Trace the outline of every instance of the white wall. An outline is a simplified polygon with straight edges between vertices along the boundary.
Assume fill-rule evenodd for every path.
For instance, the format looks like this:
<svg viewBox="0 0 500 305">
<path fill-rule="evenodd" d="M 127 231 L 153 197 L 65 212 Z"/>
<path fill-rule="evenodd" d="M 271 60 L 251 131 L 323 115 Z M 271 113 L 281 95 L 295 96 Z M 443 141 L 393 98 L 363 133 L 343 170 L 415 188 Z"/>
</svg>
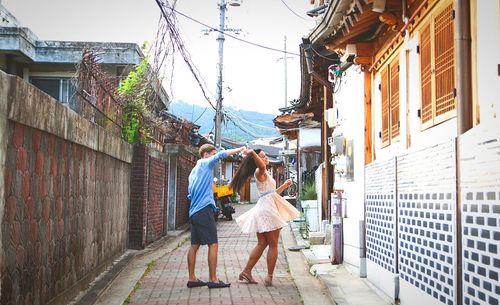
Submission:
<svg viewBox="0 0 500 305">
<path fill-rule="evenodd" d="M 298 142 L 298 146 L 301 148 L 319 146 L 317 147 L 321 146 L 321 129 L 319 128 L 300 128 L 299 133 Z"/>
<path fill-rule="evenodd" d="M 338 122 L 339 126 L 335 130 L 335 134 L 342 134 L 348 141 L 353 140 L 354 174 L 354 181 L 347 181 L 344 175 L 340 175 L 336 174 L 335 188 L 344 190 L 343 197 L 346 199 L 343 223 L 344 235 L 344 262 L 359 268 L 361 263 L 360 254 L 360 238 L 359 221 L 364 219 L 364 120 L 364 74 L 356 67 L 351 67 L 346 73 L 342 80 L 341 90 L 335 96 L 335 106 L 338 110 L 339 117 Z M 339 170 L 345 163 L 345 155 L 337 158 L 339 165 Z"/>
<path fill-rule="evenodd" d="M 482 124 L 495 124 L 495 116 L 497 120 L 500 115 L 500 77 L 498 74 L 498 66 L 500 63 L 500 1 L 484 1 L 476 0 L 477 12 L 477 82 L 480 119 Z"/>
<path fill-rule="evenodd" d="M 224 162 L 225 170 L 225 176 L 224 178 L 229 181 L 232 179 L 233 175 L 233 163 L 231 162 Z"/>
</svg>

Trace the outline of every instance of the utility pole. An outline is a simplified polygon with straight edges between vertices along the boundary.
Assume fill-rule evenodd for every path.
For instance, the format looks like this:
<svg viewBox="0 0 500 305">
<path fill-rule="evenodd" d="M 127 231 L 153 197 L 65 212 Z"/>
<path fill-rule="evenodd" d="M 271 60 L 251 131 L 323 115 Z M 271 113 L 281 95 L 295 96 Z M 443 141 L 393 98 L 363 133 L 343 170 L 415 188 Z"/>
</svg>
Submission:
<svg viewBox="0 0 500 305">
<path fill-rule="evenodd" d="M 233 32 L 236 34 L 240 33 L 241 29 L 225 29 L 225 14 L 227 7 L 227 3 L 231 6 L 235 7 L 239 7 L 241 4 L 241 0 L 230 0 L 226 3 L 226 0 L 220 0 L 218 5 L 219 9 L 219 34 L 217 38 L 218 44 L 218 53 L 219 57 L 218 68 L 217 93 L 215 121 L 215 127 L 214 142 L 216 148 L 219 149 L 221 148 L 221 142 L 222 134 L 221 136 L 222 120 L 223 113 L 222 115 L 223 87 L 223 50 L 225 38 L 223 34 L 227 31 Z M 215 177 L 220 180 L 220 162 L 219 165 L 215 167 Z M 204 31 L 207 36 L 209 32 L 215 31 L 215 29 L 208 29 Z"/>
<path fill-rule="evenodd" d="M 219 7 L 219 14 L 220 18 L 219 23 L 219 34 L 217 38 L 218 44 L 218 53 L 219 57 L 218 68 L 217 93 L 216 109 L 215 120 L 215 145 L 217 149 L 221 149 L 221 136 L 222 114 L 222 104 L 223 96 L 222 98 L 223 76 L 223 48 L 225 39 L 224 35 L 225 25 L 225 17 L 226 5 L 225 0 L 220 0 Z M 215 177 L 220 179 L 220 165 L 215 167 Z"/>
<path fill-rule="evenodd" d="M 284 90 L 285 106 L 286 108 L 288 103 L 287 100 L 287 56 L 286 45 L 287 47 L 286 38 L 286 34 L 284 37 L 284 86 Z M 285 169 L 284 174 L 286 180 L 290 177 L 289 172 L 289 159 L 288 155 L 284 154 L 284 165 Z M 289 148 L 288 138 L 285 136 L 283 136 L 284 140 L 284 148 L 286 154 Z"/>
<path fill-rule="evenodd" d="M 286 38 L 286 34 L 284 37 L 284 74 L 285 72 L 284 79 L 284 86 L 285 90 L 284 93 L 285 103 L 285 107 L 287 107 L 287 56 L 286 45 L 287 47 Z"/>
</svg>

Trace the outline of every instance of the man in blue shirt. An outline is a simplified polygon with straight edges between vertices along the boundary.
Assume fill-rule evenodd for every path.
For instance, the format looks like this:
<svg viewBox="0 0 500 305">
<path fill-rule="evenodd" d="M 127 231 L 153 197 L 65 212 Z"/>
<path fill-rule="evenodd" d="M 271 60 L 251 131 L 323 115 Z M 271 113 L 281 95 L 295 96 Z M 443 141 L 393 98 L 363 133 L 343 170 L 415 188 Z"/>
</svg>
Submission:
<svg viewBox="0 0 500 305">
<path fill-rule="evenodd" d="M 223 151 L 217 153 L 216 149 L 213 145 L 205 144 L 200 147 L 199 152 L 201 159 L 198 160 L 196 165 L 192 170 L 189 177 L 188 196 L 191 202 L 189 211 L 189 215 L 191 227 L 191 246 L 187 255 L 189 278 L 186 286 L 190 288 L 203 286 L 207 285 L 210 288 L 222 288 L 229 287 L 230 283 L 224 283 L 217 278 L 216 271 L 217 263 L 218 243 L 214 212 L 216 208 L 213 193 L 213 168 L 219 161 L 237 153 L 244 151 L 246 147 Z M 208 245 L 209 282 L 207 283 L 200 280 L 195 276 L 195 270 L 196 256 L 200 245 Z"/>
</svg>

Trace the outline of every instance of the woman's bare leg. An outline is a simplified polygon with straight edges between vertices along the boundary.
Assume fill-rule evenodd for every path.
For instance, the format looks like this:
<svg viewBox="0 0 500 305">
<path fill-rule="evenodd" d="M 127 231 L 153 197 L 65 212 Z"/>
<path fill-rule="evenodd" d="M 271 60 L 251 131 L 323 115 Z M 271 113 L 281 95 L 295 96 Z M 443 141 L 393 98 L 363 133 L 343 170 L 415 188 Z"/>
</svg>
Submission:
<svg viewBox="0 0 500 305">
<path fill-rule="evenodd" d="M 262 255 L 263 252 L 267 246 L 267 242 L 265 236 L 264 238 L 264 233 L 257 233 L 257 237 L 258 241 L 256 246 L 254 247 L 249 256 L 249 258 L 245 267 L 243 270 L 243 272 L 248 278 L 249 276 L 249 280 L 253 280 L 251 273 L 255 265 L 258 261 Z"/>
<path fill-rule="evenodd" d="M 267 255 L 267 259 L 268 277 L 265 284 L 269 286 L 272 285 L 272 275 L 273 275 L 277 260 L 278 254 L 278 245 L 280 233 L 281 228 L 273 231 L 267 232 L 264 233 L 267 243 L 269 247 Z"/>
</svg>

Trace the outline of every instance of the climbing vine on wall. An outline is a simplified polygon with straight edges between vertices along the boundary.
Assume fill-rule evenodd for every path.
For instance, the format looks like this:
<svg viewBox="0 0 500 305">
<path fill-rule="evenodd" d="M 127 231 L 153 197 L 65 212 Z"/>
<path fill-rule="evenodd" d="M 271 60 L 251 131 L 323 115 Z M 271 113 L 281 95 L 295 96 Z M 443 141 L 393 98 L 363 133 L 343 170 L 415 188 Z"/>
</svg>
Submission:
<svg viewBox="0 0 500 305">
<path fill-rule="evenodd" d="M 122 81 L 118 91 L 123 100 L 122 127 L 122 135 L 130 144 L 140 143 L 145 144 L 150 142 L 152 130 L 155 126 L 156 122 L 149 104 L 149 100 L 154 93 L 149 79 L 150 67 L 146 58 L 143 58 L 128 75 L 127 78 Z"/>
</svg>

